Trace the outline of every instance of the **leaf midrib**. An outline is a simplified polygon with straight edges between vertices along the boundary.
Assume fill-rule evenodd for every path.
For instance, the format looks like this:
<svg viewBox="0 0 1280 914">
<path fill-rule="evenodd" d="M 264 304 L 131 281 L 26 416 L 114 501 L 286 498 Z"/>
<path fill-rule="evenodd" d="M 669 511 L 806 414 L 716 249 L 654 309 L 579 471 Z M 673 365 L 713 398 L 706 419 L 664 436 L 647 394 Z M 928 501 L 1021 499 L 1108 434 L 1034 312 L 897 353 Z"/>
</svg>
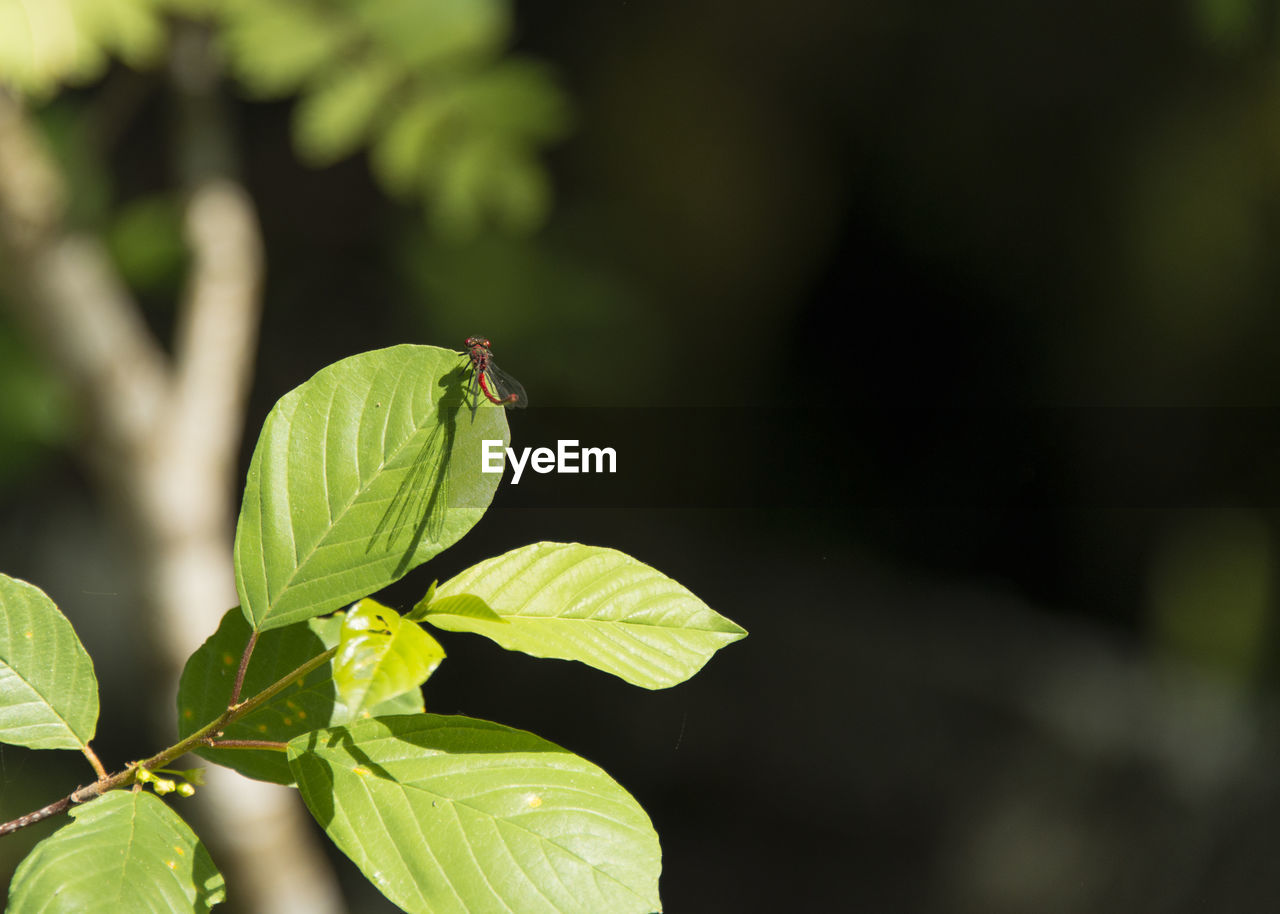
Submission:
<svg viewBox="0 0 1280 914">
<path fill-rule="evenodd" d="M 285 596 L 296 585 L 302 571 L 321 549 L 330 544 L 328 539 L 347 514 L 378 481 L 387 465 L 400 456 L 428 427 L 427 419 L 438 413 L 438 403 L 427 390 L 428 405 L 421 422 L 413 422 L 413 430 L 390 455 L 384 452 L 376 470 L 369 477 L 367 483 L 357 486 L 336 516 L 330 510 L 326 499 L 326 512 L 330 519 L 323 534 L 317 538 L 304 556 L 294 555 L 294 566 L 289 575 L 274 595 L 268 595 L 262 618 L 255 624 L 259 626 L 269 618 L 271 610 L 279 606 Z M 348 574 L 363 567 L 376 564 L 383 559 L 375 558 L 364 562 L 355 562 L 337 571 L 306 579 L 306 583 L 313 583 L 335 575 Z M 338 384 L 329 391 L 330 407 L 326 409 L 324 431 L 327 452 L 327 439 L 332 413 L 332 403 Z M 357 415 L 364 418 L 373 391 L 366 390 L 365 399 Z M 260 509 L 258 537 L 260 546 L 265 538 L 263 534 L 265 512 Z M 265 549 L 261 549 L 264 586 L 269 579 L 265 565 Z M 294 539 L 294 527 L 291 521 L 288 528 L 290 539 Z M 291 435 L 297 407 L 289 419 Z M 327 473 L 327 460 L 321 459 L 322 472 Z M 400 372 L 396 384 L 405 373 Z M 287 495 L 292 493 L 292 489 L 286 489 Z M 329 491 L 326 480 L 325 493 Z"/>
</svg>

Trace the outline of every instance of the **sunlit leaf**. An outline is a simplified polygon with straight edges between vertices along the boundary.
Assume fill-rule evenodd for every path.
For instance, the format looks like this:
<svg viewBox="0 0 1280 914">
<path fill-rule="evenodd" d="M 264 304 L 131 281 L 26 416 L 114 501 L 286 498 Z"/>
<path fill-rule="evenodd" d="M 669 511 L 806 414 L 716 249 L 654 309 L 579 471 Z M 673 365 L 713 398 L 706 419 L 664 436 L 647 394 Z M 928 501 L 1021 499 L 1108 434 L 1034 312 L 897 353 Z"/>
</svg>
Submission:
<svg viewBox="0 0 1280 914">
<path fill-rule="evenodd" d="M 426 612 L 426 621 L 441 629 L 479 633 L 507 648 L 535 656 L 576 660 L 613 674 L 633 684 L 652 689 L 669 687 L 690 678 L 721 648 L 746 636 L 745 630 L 708 607 L 683 586 L 654 569 L 616 550 L 577 544 L 537 543 L 482 562 L 440 585 Z M 477 599 L 501 621 L 496 621 L 475 605 Z"/>
<path fill-rule="evenodd" d="M 185 822 L 161 800 L 147 792 L 114 791 L 68 811 L 74 821 L 40 842 L 18 867 L 10 887 L 8 914 L 59 914 L 63 912 L 129 912 L 133 914 L 201 914 L 225 899 L 224 881 L 203 845 Z"/>
<path fill-rule="evenodd" d="M 461 914 L 478 911 L 518 911 L 524 914 L 646 914 L 662 910 L 657 888 L 661 864 L 660 846 L 648 817 L 632 797 L 598 767 L 533 734 L 474 719 L 426 714 L 375 719 L 294 739 L 289 746 L 289 759 L 305 802 L 331 839 L 389 899 L 406 911 L 425 914 Z"/>
<path fill-rule="evenodd" d="M 221 739 L 260 740 L 283 743 L 312 729 L 346 724 L 369 716 L 419 712 L 423 710 L 422 693 L 413 689 L 365 711 L 347 706 L 335 687 L 332 663 L 327 663 L 295 682 L 250 714 L 223 729 Z M 252 631 L 238 608 L 227 612 L 217 630 L 189 659 L 183 671 L 178 692 L 179 736 L 184 738 L 218 717 L 227 706 L 242 653 Z M 263 690 L 322 652 L 337 645 L 344 614 L 340 613 L 261 633 L 256 644 L 241 693 L 245 699 Z M 202 757 L 256 779 L 291 785 L 293 780 L 284 752 L 268 749 L 222 749 L 201 746 L 194 751 Z"/>
<path fill-rule="evenodd" d="M 82 749 L 94 736 L 99 709 L 97 683 L 92 662 L 68 620 L 41 590 L 23 581 L 0 574 L 0 742 L 40 749 Z"/>
<path fill-rule="evenodd" d="M 333 660 L 334 680 L 344 703 L 353 710 L 372 708 L 405 693 L 421 694 L 416 691 L 435 670 L 446 656 L 443 647 L 416 623 L 402 619 L 399 614 L 371 599 L 364 599 L 346 614 L 342 626 L 338 653 Z"/>
<path fill-rule="evenodd" d="M 251 461 L 235 544 L 237 582 L 246 618 L 261 631 L 320 615 L 381 589 L 452 544 L 480 518 L 492 497 L 501 476 L 481 472 L 483 439 L 508 439 L 504 411 L 498 408 L 467 409 L 463 405 L 463 384 L 468 375 L 462 355 L 451 350 L 406 345 L 350 357 L 328 367 L 282 398 L 269 414 Z"/>
</svg>

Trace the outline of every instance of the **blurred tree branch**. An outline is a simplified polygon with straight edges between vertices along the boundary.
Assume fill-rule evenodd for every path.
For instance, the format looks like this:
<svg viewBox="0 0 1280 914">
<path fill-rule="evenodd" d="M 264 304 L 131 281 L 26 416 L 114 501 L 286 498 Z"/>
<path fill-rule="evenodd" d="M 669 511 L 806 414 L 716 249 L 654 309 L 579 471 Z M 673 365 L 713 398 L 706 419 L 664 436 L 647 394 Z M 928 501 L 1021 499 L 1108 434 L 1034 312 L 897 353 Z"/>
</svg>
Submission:
<svg viewBox="0 0 1280 914">
<path fill-rule="evenodd" d="M 186 194 L 184 233 L 191 255 L 190 273 L 178 307 L 172 358 L 153 335 L 99 238 L 66 225 L 67 186 L 23 105 L 14 95 L 0 91 L 0 250 L 11 308 L 76 394 L 90 425 L 90 468 L 133 535 L 148 619 L 137 627 L 154 638 L 170 684 L 186 659 L 237 600 L 230 552 L 234 527 L 232 503 L 244 406 L 252 373 L 261 303 L 262 244 L 253 201 L 235 177 L 233 144 L 217 91 L 220 69 L 202 27 L 181 24 L 175 31 L 170 71 L 180 112 L 179 169 Z M 213 838 L 237 875 L 243 910 L 274 914 L 341 911 L 338 891 L 294 794 L 216 771 L 209 785 L 212 815 L 221 837 Z"/>
<path fill-rule="evenodd" d="M 231 561 L 237 457 L 260 317 L 263 251 L 254 203 L 236 176 L 237 144 L 219 89 L 225 67 L 252 96 L 297 98 L 293 135 L 302 158 L 324 165 L 367 148 L 376 178 L 389 193 L 421 202 L 441 235 L 466 239 L 491 223 L 520 231 L 536 227 L 549 208 L 550 186 L 537 152 L 568 130 L 569 106 L 547 66 L 506 52 L 513 28 L 508 4 L 370 2 L 347 7 L 291 0 L 236 0 L 229 2 L 127 0 L 110 16 L 77 16 L 78 0 L 46 0 L 54 15 L 29 20 L 28 32 L 0 45 L 0 276 L 13 313 L 78 397 L 89 432 L 84 454 L 101 489 L 132 534 L 146 614 L 133 628 L 152 642 L 169 680 L 237 598 Z M 109 74 L 86 117 L 101 148 L 75 150 L 76 157 L 105 157 L 157 82 L 143 72 L 165 59 L 177 113 L 176 172 L 184 194 L 183 230 L 189 261 L 170 345 L 156 338 L 128 286 L 126 257 L 113 262 L 102 239 L 73 225 L 71 189 L 76 165 L 59 166 L 21 98 L 42 100 L 102 76 L 118 58 L 139 72 Z M 336 912 L 339 897 L 295 795 L 215 768 L 210 770 L 215 851 L 227 857 L 242 910 L 275 914 Z M 162 247 L 168 237 L 152 223 L 142 223 L 142 242 Z"/>
</svg>

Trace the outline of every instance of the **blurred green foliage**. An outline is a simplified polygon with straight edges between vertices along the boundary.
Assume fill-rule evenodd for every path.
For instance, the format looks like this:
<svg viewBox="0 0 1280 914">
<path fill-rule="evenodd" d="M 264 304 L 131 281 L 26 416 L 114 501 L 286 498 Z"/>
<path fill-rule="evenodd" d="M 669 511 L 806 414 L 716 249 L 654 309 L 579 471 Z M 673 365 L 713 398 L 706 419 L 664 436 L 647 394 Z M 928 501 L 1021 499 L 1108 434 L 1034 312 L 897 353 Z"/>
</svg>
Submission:
<svg viewBox="0 0 1280 914">
<path fill-rule="evenodd" d="M 144 293 L 175 293 L 180 287 L 188 261 L 188 251 L 183 239 L 181 202 L 169 194 L 156 194 L 133 200 L 123 206 L 115 216 L 108 230 L 107 241 L 112 258 L 127 283 L 134 289 Z"/>
<path fill-rule="evenodd" d="M 66 208 L 62 215 L 64 221 L 69 227 L 77 229 L 100 229 L 109 221 L 115 195 L 115 181 L 94 137 L 91 119 L 87 117 L 83 101 L 71 98 L 59 98 L 44 106 L 38 111 L 38 124 L 47 149 L 54 159 L 66 188 L 64 199 Z"/>
<path fill-rule="evenodd" d="M 294 122 L 294 139 L 301 157 L 318 166 L 328 165 L 368 145 L 375 173 L 388 193 L 426 203 L 434 230 L 453 239 L 473 237 L 490 221 L 513 232 L 533 229 L 545 218 L 549 203 L 548 183 L 537 157 L 540 148 L 563 135 L 568 127 L 568 105 L 545 67 L 533 61 L 501 57 L 511 28 L 509 4 L 501 0 L 372 0 L 322 3 L 293 0 L 230 0 L 220 11 L 225 49 L 233 73 L 254 96 L 265 98 L 299 95 Z"/>
<path fill-rule="evenodd" d="M 1196 0 L 1191 5 L 1193 19 L 1201 34 L 1209 43 L 1221 50 L 1227 51 L 1238 49 L 1253 36 L 1257 35 L 1259 22 L 1264 13 L 1263 4 L 1257 0 Z"/>
<path fill-rule="evenodd" d="M 569 401 L 578 405 L 643 405 L 666 397 L 671 371 L 654 363 L 653 353 L 662 353 L 675 329 L 655 321 L 655 303 L 620 271 L 583 254 L 552 230 L 530 237 L 490 234 L 462 244 L 432 243 L 423 230 L 402 232 L 395 252 L 399 270 L 416 292 L 415 300 L 424 302 L 422 336 L 455 342 L 475 333 L 495 333 L 501 327 L 501 338 L 493 337 L 504 366 L 516 373 L 539 378 L 539 406 Z M 563 357 L 568 352 L 586 354 L 585 360 Z M 507 353 L 522 350 L 521 363 Z M 594 353 L 608 352 L 607 363 Z"/>
<path fill-rule="evenodd" d="M 117 56 L 134 67 L 151 64 L 162 46 L 164 32 L 157 0 L 0 0 L 0 82 L 7 82 L 38 98 L 47 98 L 65 84 L 78 84 L 94 80 L 103 72 L 111 56 Z"/>
<path fill-rule="evenodd" d="M 0 0 L 0 85 L 8 84 L 37 100 L 47 100 L 62 86 L 87 82 L 100 75 L 113 54 L 136 68 L 155 64 L 166 39 L 162 13 L 177 12 L 207 21 L 217 34 L 231 72 L 252 98 L 298 97 L 293 134 L 299 155 L 316 166 L 328 165 L 368 147 L 376 176 L 390 194 L 424 203 L 435 232 L 452 239 L 475 237 L 490 224 L 516 233 L 533 229 L 545 220 L 550 200 L 548 181 L 537 155 L 543 147 L 566 134 L 570 108 L 547 67 L 537 62 L 504 55 L 511 31 L 510 0 L 15 0 Z"/>
<path fill-rule="evenodd" d="M 1150 615 L 1153 643 L 1162 657 L 1197 666 L 1242 685 L 1253 684 L 1262 672 L 1268 652 L 1274 585 L 1274 544 L 1266 519 L 1254 512 L 1217 510 L 1194 513 L 1172 528 L 1156 552 L 1150 575 Z"/>
<path fill-rule="evenodd" d="M 23 339 L 7 325 L 0 324 L 0 425 L 0 491 L 22 483 L 51 451 L 66 443 L 77 424 L 69 392 Z"/>
</svg>

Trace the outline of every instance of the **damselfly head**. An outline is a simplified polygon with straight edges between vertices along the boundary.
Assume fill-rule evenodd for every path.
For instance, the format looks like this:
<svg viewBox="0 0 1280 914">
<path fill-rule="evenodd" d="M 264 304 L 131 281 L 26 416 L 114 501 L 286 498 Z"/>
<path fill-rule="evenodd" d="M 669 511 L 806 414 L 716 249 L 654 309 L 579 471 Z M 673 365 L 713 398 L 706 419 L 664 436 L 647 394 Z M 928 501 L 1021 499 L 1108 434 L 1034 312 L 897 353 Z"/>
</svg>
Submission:
<svg viewBox="0 0 1280 914">
<path fill-rule="evenodd" d="M 465 346 L 469 349 L 482 348 L 487 349 L 491 347 L 490 339 L 480 336 L 470 336 L 465 341 Z"/>
</svg>

